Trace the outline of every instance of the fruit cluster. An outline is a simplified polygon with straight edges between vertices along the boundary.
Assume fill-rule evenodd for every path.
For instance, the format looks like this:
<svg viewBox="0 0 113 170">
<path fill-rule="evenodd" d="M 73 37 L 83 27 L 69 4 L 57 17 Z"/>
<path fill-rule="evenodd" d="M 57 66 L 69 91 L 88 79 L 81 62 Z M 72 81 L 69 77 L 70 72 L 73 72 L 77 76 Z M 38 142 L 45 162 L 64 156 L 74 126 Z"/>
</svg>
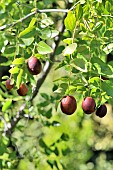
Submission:
<svg viewBox="0 0 113 170">
<path fill-rule="evenodd" d="M 36 56 L 32 56 L 28 59 L 27 63 L 27 67 L 30 73 L 30 74 L 35 75 L 39 74 L 41 72 L 42 68 L 42 66 L 40 60 L 35 57 Z M 28 91 L 28 89 L 26 85 L 27 84 L 21 83 L 19 89 L 17 89 L 17 93 L 21 96 L 26 96 Z M 12 83 L 10 78 L 6 80 L 6 87 L 9 91 L 10 90 L 14 87 L 14 83 Z"/>
<path fill-rule="evenodd" d="M 96 109 L 96 105 L 95 101 L 91 96 L 90 98 L 89 96 L 85 98 L 82 102 L 82 111 L 83 109 L 84 113 L 89 114 L 93 113 L 95 110 L 96 115 L 100 117 L 100 118 L 104 117 L 107 113 L 107 108 L 105 104 L 102 105 Z M 75 98 L 73 96 L 67 95 L 68 96 L 64 96 L 61 100 L 60 107 L 63 113 L 68 114 L 66 115 L 70 115 L 72 114 L 76 111 L 77 107 L 77 103 Z"/>
</svg>

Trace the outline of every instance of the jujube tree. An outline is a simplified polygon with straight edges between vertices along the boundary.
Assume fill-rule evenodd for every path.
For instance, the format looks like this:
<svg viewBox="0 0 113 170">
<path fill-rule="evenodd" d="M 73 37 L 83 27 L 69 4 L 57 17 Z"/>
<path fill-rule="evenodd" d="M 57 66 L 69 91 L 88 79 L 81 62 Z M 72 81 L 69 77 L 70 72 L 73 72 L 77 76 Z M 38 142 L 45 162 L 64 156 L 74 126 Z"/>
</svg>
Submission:
<svg viewBox="0 0 113 170">
<path fill-rule="evenodd" d="M 104 119 L 107 113 L 107 103 L 111 104 L 113 100 L 113 85 L 112 81 L 113 75 L 113 60 L 108 61 L 107 57 L 108 53 L 112 55 L 113 46 L 112 39 L 113 18 L 112 14 L 113 8 L 113 2 L 111 1 L 92 0 L 68 1 L 38 1 L 18 1 L 12 0 L 7 1 L 3 0 L 0 5 L 1 12 L 0 17 L 1 21 L 0 28 L 0 52 L 2 57 L 3 55 L 6 59 L 3 63 L 0 57 L 0 66 L 7 68 L 8 66 L 8 74 L 2 74 L 0 84 L 1 88 L 0 95 L 0 114 L 1 122 L 0 126 L 1 140 L 1 146 L 3 150 L 0 153 L 0 165 L 1 169 L 6 168 L 13 169 L 15 168 L 22 169 L 22 166 L 26 165 L 28 160 L 29 167 L 33 161 L 32 168 L 41 168 L 38 159 L 44 154 L 45 168 L 66 169 L 65 164 L 61 158 L 71 152 L 68 142 L 74 132 L 81 134 L 82 127 L 86 128 L 84 132 L 84 139 L 85 147 L 91 147 L 89 143 L 87 143 L 87 135 L 90 139 L 91 133 L 87 134 L 87 125 L 84 125 L 87 120 L 92 121 L 94 115 Z M 70 133 L 68 127 L 61 128 L 63 123 L 68 119 L 73 122 L 72 117 L 77 120 L 76 125 L 77 129 L 73 132 Z M 49 129 L 59 127 L 59 133 L 52 131 L 55 135 L 51 140 L 46 137 Z M 81 136 L 75 139 L 78 147 L 77 153 L 80 154 L 79 139 L 82 143 Z M 45 84 L 46 77 L 53 74 L 53 80 L 52 78 Z M 21 144 L 29 141 L 32 140 L 32 145 L 28 144 L 23 145 Z M 26 124 L 28 120 L 29 128 L 25 130 Z M 39 129 L 46 128 L 45 133 Z M 49 84 L 52 80 L 52 88 Z M 83 162 L 87 162 L 90 156 L 89 157 Z M 44 87 L 44 91 L 40 90 Z M 28 158 L 27 162 L 24 158 Z M 72 124 L 68 122 L 70 126 Z M 93 128 L 91 125 L 91 131 Z"/>
</svg>

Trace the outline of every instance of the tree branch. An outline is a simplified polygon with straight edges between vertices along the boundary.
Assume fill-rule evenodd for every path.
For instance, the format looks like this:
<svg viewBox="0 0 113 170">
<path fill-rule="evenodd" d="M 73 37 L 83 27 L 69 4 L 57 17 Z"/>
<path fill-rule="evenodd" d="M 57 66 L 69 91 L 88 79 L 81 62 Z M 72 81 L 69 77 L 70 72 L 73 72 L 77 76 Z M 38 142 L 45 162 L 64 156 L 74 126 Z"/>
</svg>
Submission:
<svg viewBox="0 0 113 170">
<path fill-rule="evenodd" d="M 25 112 L 24 111 L 24 110 L 26 106 L 26 104 L 23 104 L 20 108 L 16 115 L 11 121 L 11 122 L 7 124 L 7 129 L 4 130 L 4 133 L 8 136 L 10 136 L 12 134 L 13 130 L 14 129 L 16 125 L 23 116 Z"/>
<path fill-rule="evenodd" d="M 46 62 L 41 75 L 39 79 L 37 81 L 36 86 L 33 92 L 32 96 L 29 101 L 31 101 L 32 102 L 34 98 L 35 98 L 38 93 L 40 88 L 44 82 L 48 74 L 51 69 L 52 65 L 53 65 L 56 51 L 57 48 L 61 39 L 62 35 L 64 31 L 64 20 L 66 16 L 66 14 L 65 14 L 62 21 L 62 24 L 59 31 L 60 31 L 59 36 L 58 36 L 56 40 L 55 38 L 54 44 L 55 42 L 54 47 L 53 51 L 54 49 L 54 51 L 50 56 L 51 63 L 50 61 L 46 61 Z M 4 133 L 8 136 L 10 136 L 12 133 L 16 125 L 21 119 L 23 116 L 24 118 L 24 110 L 26 106 L 26 104 L 23 104 L 20 108 L 19 112 L 16 115 L 11 121 L 10 124 L 9 122 L 7 127 L 8 127 L 5 131 L 4 129 Z"/>
<path fill-rule="evenodd" d="M 41 10 L 37 9 L 36 10 L 32 12 L 20 19 L 15 22 L 1 26 L 0 29 L 0 31 L 2 31 L 10 27 L 12 27 L 19 23 L 20 23 L 32 16 L 36 14 L 37 13 L 42 13 L 55 12 L 57 13 L 58 12 L 66 13 L 70 10 L 66 9 L 45 9 Z"/>
</svg>

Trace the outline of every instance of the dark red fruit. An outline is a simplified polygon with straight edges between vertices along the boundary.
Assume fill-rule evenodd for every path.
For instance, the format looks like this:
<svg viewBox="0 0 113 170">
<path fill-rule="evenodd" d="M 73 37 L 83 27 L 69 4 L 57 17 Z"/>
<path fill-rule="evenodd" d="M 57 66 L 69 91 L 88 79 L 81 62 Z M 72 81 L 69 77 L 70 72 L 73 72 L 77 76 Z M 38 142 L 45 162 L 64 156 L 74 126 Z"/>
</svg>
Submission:
<svg viewBox="0 0 113 170">
<path fill-rule="evenodd" d="M 107 113 L 107 108 L 105 104 L 101 105 L 96 111 L 96 115 L 100 117 L 101 118 L 103 118 Z"/>
<path fill-rule="evenodd" d="M 33 56 L 28 59 L 28 64 L 27 62 L 29 72 L 33 75 L 36 75 L 40 73 L 42 69 L 42 66 L 40 60 Z"/>
<path fill-rule="evenodd" d="M 101 79 L 104 80 L 109 80 L 109 78 L 102 76 L 101 75 Z"/>
<path fill-rule="evenodd" d="M 72 96 L 64 96 L 61 101 L 60 105 L 62 112 L 68 115 L 70 115 L 74 113 L 77 107 L 76 99 Z"/>
<path fill-rule="evenodd" d="M 26 85 L 25 84 L 21 84 L 18 90 L 17 89 L 17 93 L 21 96 L 26 96 L 28 91 L 28 89 Z"/>
<path fill-rule="evenodd" d="M 6 82 L 6 87 L 9 91 L 10 90 L 14 87 L 14 84 L 11 84 L 11 79 L 7 79 Z"/>
<path fill-rule="evenodd" d="M 87 97 L 83 100 L 82 104 L 82 108 L 83 110 L 86 114 L 90 114 L 94 112 L 95 110 L 96 105 L 95 100 L 91 97 Z"/>
</svg>

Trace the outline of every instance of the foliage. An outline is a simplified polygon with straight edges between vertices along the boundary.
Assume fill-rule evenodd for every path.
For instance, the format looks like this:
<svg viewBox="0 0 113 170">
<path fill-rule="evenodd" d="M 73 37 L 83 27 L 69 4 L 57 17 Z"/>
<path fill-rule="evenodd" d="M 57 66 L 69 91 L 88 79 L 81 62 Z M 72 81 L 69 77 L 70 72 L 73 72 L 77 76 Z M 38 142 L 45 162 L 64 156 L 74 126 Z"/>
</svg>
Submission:
<svg viewBox="0 0 113 170">
<path fill-rule="evenodd" d="M 95 170 L 113 169 L 113 158 L 108 156 L 108 151 L 110 156 L 113 149 L 112 130 L 112 116 L 110 112 L 110 106 L 113 100 L 113 61 L 107 62 L 107 55 L 113 51 L 112 33 L 113 29 L 113 4 L 112 0 L 108 1 L 97 0 L 63 1 L 58 0 L 28 1 L 22 0 L 18 1 L 12 0 L 2 0 L 0 4 L 0 17 L 1 21 L 0 26 L 0 64 L 1 68 L 8 68 L 8 74 L 3 76 L 0 85 L 0 136 L 0 169 L 6 169 L 31 170 L 42 169 L 51 170 L 49 169 L 65 170 L 69 169 L 80 170 L 86 170 L 90 169 Z M 107 102 L 107 105 L 109 113 L 102 121 L 93 114 L 90 116 L 84 114 L 81 108 L 81 102 L 85 96 L 91 96 L 95 99 L 97 107 Z M 59 105 L 61 98 L 68 94 L 73 95 L 77 100 L 77 112 L 71 116 L 64 115 L 60 110 Z M 35 56 L 40 60 L 43 65 L 43 69 L 40 75 L 34 76 L 29 73 L 27 66 L 27 61 L 30 56 Z M 17 90 L 22 82 L 28 85 L 28 95 L 24 97 L 18 95 Z M 5 83 L 9 77 L 14 87 L 11 91 L 6 90 Z M 2 56 L 6 57 L 7 61 L 2 62 Z M 57 12 L 60 7 L 61 11 Z M 108 78 L 105 80 L 101 77 Z"/>
</svg>

